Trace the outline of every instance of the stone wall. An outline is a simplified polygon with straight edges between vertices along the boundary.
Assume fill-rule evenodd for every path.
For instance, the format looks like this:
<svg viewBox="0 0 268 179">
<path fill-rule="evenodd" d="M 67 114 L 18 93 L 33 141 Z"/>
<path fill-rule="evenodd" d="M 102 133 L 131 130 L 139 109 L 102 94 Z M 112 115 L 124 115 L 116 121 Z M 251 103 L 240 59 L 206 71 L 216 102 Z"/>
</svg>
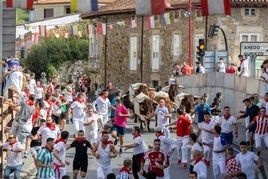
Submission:
<svg viewBox="0 0 268 179">
<path fill-rule="evenodd" d="M 229 106 L 233 114 L 238 115 L 238 111 L 244 108 L 244 106 L 242 102 L 245 98 L 249 97 L 255 93 L 259 94 L 261 100 L 265 93 L 265 83 L 256 78 L 252 78 L 240 77 L 236 75 L 232 74 L 228 74 L 216 72 L 214 73 L 197 74 L 189 76 L 181 77 L 178 78 L 178 83 L 184 86 L 183 92 L 188 93 L 195 95 L 201 96 L 205 93 L 209 93 L 210 98 L 209 99 L 209 104 L 211 104 L 216 95 L 217 92 L 221 92 L 223 95 L 223 99 L 221 105 L 221 109 L 225 106 Z"/>
<path fill-rule="evenodd" d="M 94 19 L 94 23 L 107 18 L 107 24 L 113 24 L 113 28 L 107 31 L 107 49 L 106 53 L 107 61 L 107 83 L 110 82 L 114 83 L 122 89 L 126 90 L 130 84 L 140 82 L 141 71 L 139 64 L 137 70 L 133 71 L 130 70 L 130 35 L 137 35 L 138 39 L 138 60 L 141 59 L 141 48 L 143 48 L 143 82 L 152 87 L 152 80 L 156 80 L 161 87 L 168 79 L 168 74 L 174 63 L 181 63 L 184 61 L 188 61 L 188 19 L 183 15 L 185 11 L 183 10 L 171 10 L 170 13 L 171 25 L 163 26 L 163 21 L 161 16 L 155 16 L 155 28 L 148 30 L 144 19 L 143 42 L 143 47 L 141 47 L 142 17 L 136 17 L 134 13 L 108 15 Z M 258 34 L 259 41 L 268 41 L 268 24 L 263 22 L 268 22 L 268 7 L 260 7 L 256 8 L 256 16 L 248 17 L 244 17 L 245 7 L 238 7 L 236 8 L 232 8 L 232 16 L 209 16 L 208 19 L 207 27 L 214 23 L 219 24 L 224 30 L 226 34 L 228 43 L 230 60 L 239 63 L 236 55 L 240 54 L 240 50 L 241 34 Z M 196 34 L 205 34 L 206 24 L 206 17 L 201 16 L 200 10 L 194 10 L 192 14 L 193 18 L 193 62 L 196 61 L 195 57 L 196 51 L 195 42 L 199 40 L 195 38 Z M 151 44 L 152 34 L 160 34 L 160 69 L 157 71 L 151 71 Z M 218 36 L 211 39 L 207 39 L 207 50 L 225 50 L 225 45 L 222 33 L 219 30 Z M 104 70 L 105 46 L 104 35 L 101 42 L 100 67 L 100 78 L 104 83 Z M 179 56 L 173 56 L 173 34 L 177 34 L 180 35 L 180 52 Z M 138 24 L 136 28 L 130 28 L 128 22 L 135 17 Z M 125 26 L 114 25 L 124 20 Z M 175 14 L 178 14 L 177 18 L 175 18 Z"/>
</svg>

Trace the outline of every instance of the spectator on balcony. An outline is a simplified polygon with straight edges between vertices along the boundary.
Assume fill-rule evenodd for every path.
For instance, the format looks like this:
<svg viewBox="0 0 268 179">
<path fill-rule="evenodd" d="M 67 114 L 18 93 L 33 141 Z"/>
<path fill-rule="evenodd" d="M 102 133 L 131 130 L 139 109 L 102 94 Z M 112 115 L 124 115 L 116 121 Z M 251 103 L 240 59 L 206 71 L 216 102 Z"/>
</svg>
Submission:
<svg viewBox="0 0 268 179">
<path fill-rule="evenodd" d="M 236 72 L 235 65 L 234 63 L 230 63 L 229 61 L 228 66 L 226 69 L 226 73 L 233 74 Z"/>
<path fill-rule="evenodd" d="M 191 75 L 192 73 L 193 67 L 189 65 L 185 62 L 183 62 L 182 67 L 182 71 L 183 75 Z"/>
<path fill-rule="evenodd" d="M 224 63 L 224 59 L 222 58 L 220 58 L 219 61 L 218 65 L 215 67 L 218 72 L 222 72 L 225 73 L 226 72 L 226 68 Z"/>
<path fill-rule="evenodd" d="M 248 68 L 248 60 L 243 58 L 243 56 L 241 55 L 238 56 L 240 62 L 240 66 L 238 68 L 239 73 L 240 71 L 239 77 L 243 76 L 245 77 L 249 77 Z"/>
<path fill-rule="evenodd" d="M 205 73 L 206 70 L 205 69 L 199 61 L 197 61 L 196 64 L 196 73 Z"/>
</svg>

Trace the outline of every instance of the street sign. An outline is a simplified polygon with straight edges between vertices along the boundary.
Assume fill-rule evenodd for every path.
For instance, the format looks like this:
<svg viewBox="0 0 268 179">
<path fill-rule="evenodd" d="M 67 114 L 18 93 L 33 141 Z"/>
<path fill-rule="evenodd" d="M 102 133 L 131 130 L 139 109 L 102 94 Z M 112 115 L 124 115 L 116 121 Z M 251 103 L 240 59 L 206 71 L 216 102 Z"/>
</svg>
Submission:
<svg viewBox="0 0 268 179">
<path fill-rule="evenodd" d="M 241 42 L 240 45 L 240 53 L 241 55 L 250 56 L 268 56 L 268 42 Z"/>
</svg>

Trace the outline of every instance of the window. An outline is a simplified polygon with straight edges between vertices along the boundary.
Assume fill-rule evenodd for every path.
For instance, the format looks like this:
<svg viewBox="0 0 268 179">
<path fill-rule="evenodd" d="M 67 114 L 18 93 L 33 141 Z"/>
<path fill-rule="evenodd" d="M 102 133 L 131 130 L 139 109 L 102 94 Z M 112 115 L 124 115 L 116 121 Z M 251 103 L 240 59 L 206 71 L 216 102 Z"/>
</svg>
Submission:
<svg viewBox="0 0 268 179">
<path fill-rule="evenodd" d="M 240 34 L 240 42 L 255 42 L 259 41 L 259 34 L 254 34 L 248 33 L 246 34 Z"/>
<path fill-rule="evenodd" d="M 158 35 L 152 35 L 152 55 L 151 64 L 152 70 L 159 70 L 159 65 L 160 61 L 159 63 L 160 58 L 159 49 L 160 36 Z"/>
<path fill-rule="evenodd" d="M 130 70 L 137 70 L 137 40 L 138 40 L 137 36 L 131 36 L 130 39 Z"/>
<path fill-rule="evenodd" d="M 70 14 L 71 13 L 70 6 L 65 6 L 65 14 Z"/>
<path fill-rule="evenodd" d="M 245 11 L 245 16 L 256 16 L 256 12 L 254 8 L 246 8 Z"/>
<path fill-rule="evenodd" d="M 180 35 L 176 34 L 174 35 L 173 36 L 173 56 L 179 56 L 180 54 Z"/>
<path fill-rule="evenodd" d="M 178 11 L 173 11 L 173 16 L 174 18 L 178 18 L 181 17 L 181 11 L 177 10 Z"/>
<path fill-rule="evenodd" d="M 54 16 L 54 9 L 52 8 L 50 9 L 44 9 L 44 18 L 49 18 Z"/>
</svg>

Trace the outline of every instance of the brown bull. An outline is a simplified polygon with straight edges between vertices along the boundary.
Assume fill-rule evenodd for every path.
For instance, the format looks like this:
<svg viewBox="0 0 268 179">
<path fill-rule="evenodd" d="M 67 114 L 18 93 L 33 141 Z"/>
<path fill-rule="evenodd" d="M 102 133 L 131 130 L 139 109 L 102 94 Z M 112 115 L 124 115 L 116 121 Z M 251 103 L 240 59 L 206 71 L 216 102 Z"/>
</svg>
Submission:
<svg viewBox="0 0 268 179">
<path fill-rule="evenodd" d="M 148 99 L 146 98 L 143 102 L 139 103 L 140 105 L 140 114 L 142 117 L 143 115 L 145 120 L 143 120 L 140 116 L 140 126 L 142 130 L 143 128 L 143 123 L 144 125 L 145 130 L 143 131 L 147 131 L 150 132 L 150 119 L 154 117 L 155 115 L 155 110 L 157 105 L 158 104 L 153 101 L 154 100 Z"/>
</svg>

